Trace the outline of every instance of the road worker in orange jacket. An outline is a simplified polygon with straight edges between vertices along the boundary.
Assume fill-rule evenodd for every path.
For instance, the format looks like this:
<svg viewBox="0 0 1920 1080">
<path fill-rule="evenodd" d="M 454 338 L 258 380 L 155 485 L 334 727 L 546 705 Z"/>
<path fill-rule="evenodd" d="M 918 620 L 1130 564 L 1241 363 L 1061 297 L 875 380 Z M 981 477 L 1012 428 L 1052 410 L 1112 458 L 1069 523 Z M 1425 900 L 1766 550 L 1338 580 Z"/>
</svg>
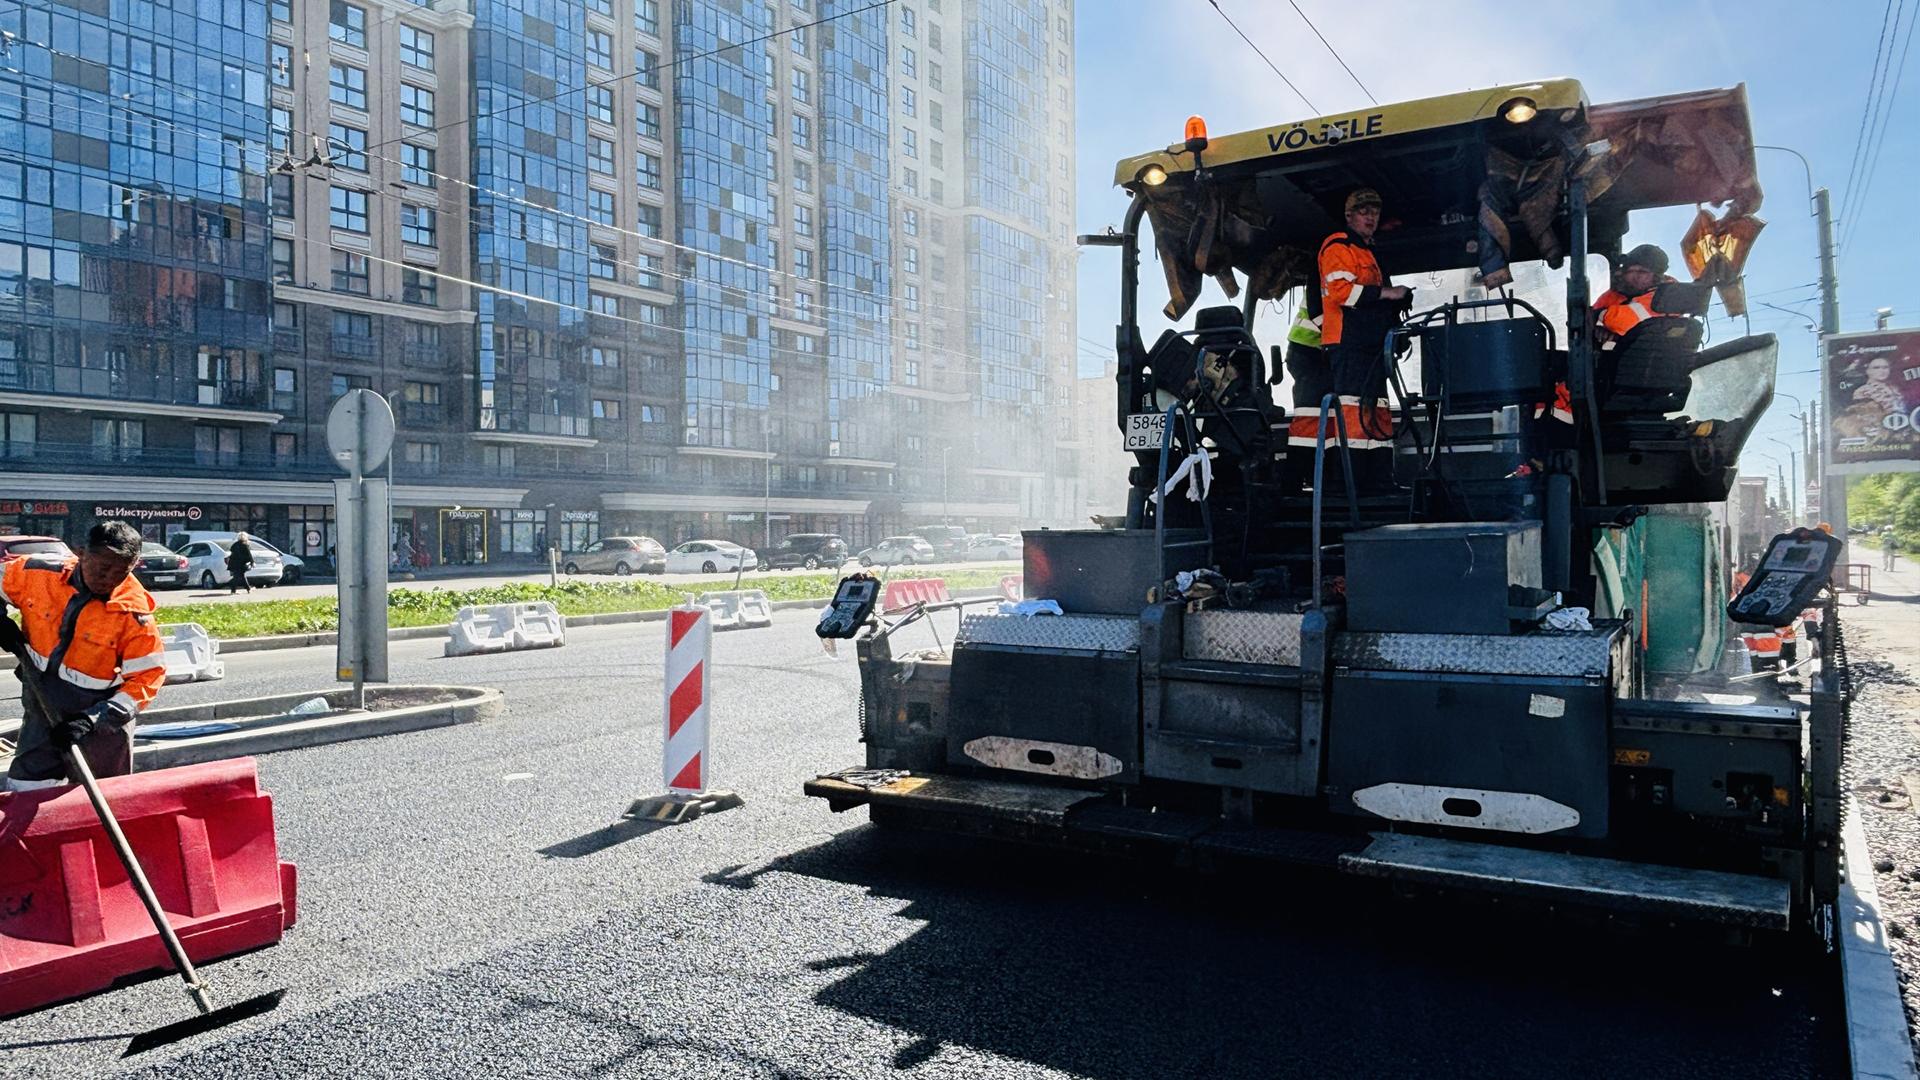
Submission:
<svg viewBox="0 0 1920 1080">
<path fill-rule="evenodd" d="M 0 575 L 0 644 L 24 658 L 15 675 L 39 688 L 39 695 L 22 692 L 23 723 L 5 787 L 17 791 L 68 783 L 66 749 L 79 745 L 97 776 L 124 775 L 131 772 L 132 726 L 137 715 L 152 701 L 165 681 L 164 648 L 154 620 L 155 601 L 131 574 L 143 540 L 131 526 L 117 521 L 94 526 L 80 557 L 28 556 L 8 561 Z M 19 625 L 6 615 L 7 606 L 20 609 Z"/>
<path fill-rule="evenodd" d="M 1387 336 L 1411 300 L 1412 289 L 1393 285 L 1374 254 L 1373 240 L 1381 218 L 1382 201 L 1377 191 L 1362 187 L 1348 194 L 1344 206 L 1345 228 L 1326 237 L 1318 253 L 1322 319 L 1321 336 L 1332 372 L 1332 382 L 1361 486 L 1376 490 L 1392 488 L 1393 422 L 1386 395 L 1387 361 L 1383 352 Z M 1327 435 L 1330 455 L 1340 432 L 1338 427 Z"/>
<path fill-rule="evenodd" d="M 1611 287 L 1593 303 L 1596 332 L 1602 350 L 1611 350 L 1629 332 L 1645 320 L 1663 315 L 1654 309 L 1654 296 L 1658 285 L 1674 281 L 1667 273 L 1669 262 L 1667 255 L 1657 245 L 1641 244 L 1620 258 L 1612 274 Z"/>
</svg>

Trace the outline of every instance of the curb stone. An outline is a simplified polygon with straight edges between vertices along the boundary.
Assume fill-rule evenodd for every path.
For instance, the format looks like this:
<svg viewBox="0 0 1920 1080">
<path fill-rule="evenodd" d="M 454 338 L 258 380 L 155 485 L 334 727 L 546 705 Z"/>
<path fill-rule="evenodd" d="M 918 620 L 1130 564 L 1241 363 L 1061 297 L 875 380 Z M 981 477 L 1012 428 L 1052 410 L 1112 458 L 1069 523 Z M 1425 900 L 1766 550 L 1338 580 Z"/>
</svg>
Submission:
<svg viewBox="0 0 1920 1080">
<path fill-rule="evenodd" d="M 1837 907 L 1842 982 L 1851 1074 L 1857 1080 L 1914 1080 L 1917 1074 L 1910 1033 L 1892 956 L 1888 949 L 1879 904 L 1871 854 L 1861 824 L 1858 802 L 1850 800 L 1843 834 L 1844 876 Z"/>
</svg>

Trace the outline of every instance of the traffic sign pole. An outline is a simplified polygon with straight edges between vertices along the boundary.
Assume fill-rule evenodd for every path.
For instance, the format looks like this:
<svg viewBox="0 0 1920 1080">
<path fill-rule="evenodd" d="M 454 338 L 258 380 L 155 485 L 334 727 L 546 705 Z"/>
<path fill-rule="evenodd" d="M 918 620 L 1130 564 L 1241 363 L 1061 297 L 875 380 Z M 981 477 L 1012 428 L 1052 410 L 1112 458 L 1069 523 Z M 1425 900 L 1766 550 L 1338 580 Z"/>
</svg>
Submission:
<svg viewBox="0 0 1920 1080">
<path fill-rule="evenodd" d="M 327 419 L 328 448 L 349 478 L 335 481 L 339 631 L 337 637 L 337 679 L 353 682 L 354 708 L 365 707 L 365 683 L 388 681 L 387 630 L 388 547 L 385 535 L 390 517 L 390 491 L 388 478 L 367 476 L 389 460 L 394 433 L 393 413 L 384 398 L 369 389 L 354 389 L 336 402 Z"/>
</svg>

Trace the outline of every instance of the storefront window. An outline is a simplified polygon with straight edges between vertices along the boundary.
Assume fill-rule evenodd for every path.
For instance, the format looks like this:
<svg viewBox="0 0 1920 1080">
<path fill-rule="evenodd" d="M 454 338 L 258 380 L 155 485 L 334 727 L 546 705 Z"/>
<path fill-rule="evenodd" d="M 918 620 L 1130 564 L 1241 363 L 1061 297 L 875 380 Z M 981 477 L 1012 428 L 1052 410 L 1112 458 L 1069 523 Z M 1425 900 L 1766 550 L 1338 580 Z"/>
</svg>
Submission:
<svg viewBox="0 0 1920 1080">
<path fill-rule="evenodd" d="M 504 553 L 530 555 L 538 553 L 545 541 L 545 532 L 540 523 L 541 512 L 536 510 L 501 510 L 496 512 L 499 530 L 499 541 L 497 550 Z"/>
<path fill-rule="evenodd" d="M 334 518 L 334 508 L 331 504 L 290 505 L 285 550 L 304 557 L 331 558 L 337 541 Z"/>
<path fill-rule="evenodd" d="M 562 551 L 580 551 L 598 539 L 601 534 L 598 511 L 562 511 L 561 516 L 559 546 Z"/>
</svg>

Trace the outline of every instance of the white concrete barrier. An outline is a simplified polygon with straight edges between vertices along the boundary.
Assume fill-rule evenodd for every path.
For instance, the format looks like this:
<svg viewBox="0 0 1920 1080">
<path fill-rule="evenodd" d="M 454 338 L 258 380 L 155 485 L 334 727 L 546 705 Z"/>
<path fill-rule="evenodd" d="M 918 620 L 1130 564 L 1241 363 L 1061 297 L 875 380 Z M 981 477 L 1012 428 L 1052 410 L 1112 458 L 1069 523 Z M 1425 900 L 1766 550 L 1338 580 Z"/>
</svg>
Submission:
<svg viewBox="0 0 1920 1080">
<path fill-rule="evenodd" d="M 166 679 L 168 683 L 221 680 L 224 676 L 224 662 L 219 658 L 220 645 L 199 623 L 186 623 L 173 625 L 164 641 L 164 652 Z"/>
<path fill-rule="evenodd" d="M 449 636 L 444 655 L 451 657 L 497 652 L 561 646 L 565 644 L 565 620 L 550 601 L 537 601 L 461 608 L 449 626 Z"/>
<path fill-rule="evenodd" d="M 770 626 L 772 622 L 772 608 L 762 589 L 705 592 L 699 595 L 697 603 L 710 611 L 712 629 L 721 630 L 762 627 Z"/>
</svg>

